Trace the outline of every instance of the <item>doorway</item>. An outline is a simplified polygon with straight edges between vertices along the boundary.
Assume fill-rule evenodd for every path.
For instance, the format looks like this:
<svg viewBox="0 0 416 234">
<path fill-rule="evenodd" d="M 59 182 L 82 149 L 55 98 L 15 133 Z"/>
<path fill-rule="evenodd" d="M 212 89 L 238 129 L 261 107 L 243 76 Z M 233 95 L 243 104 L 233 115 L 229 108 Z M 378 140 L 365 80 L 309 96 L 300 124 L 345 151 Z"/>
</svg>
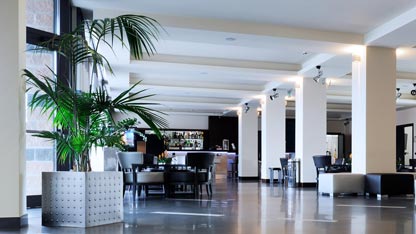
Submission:
<svg viewBox="0 0 416 234">
<path fill-rule="evenodd" d="M 402 125 L 396 126 L 396 162 L 397 166 L 402 165 L 409 165 L 410 163 L 410 159 L 414 159 L 414 146 L 413 142 L 414 136 L 414 125 L 412 124 L 404 124 L 406 125 Z"/>
</svg>

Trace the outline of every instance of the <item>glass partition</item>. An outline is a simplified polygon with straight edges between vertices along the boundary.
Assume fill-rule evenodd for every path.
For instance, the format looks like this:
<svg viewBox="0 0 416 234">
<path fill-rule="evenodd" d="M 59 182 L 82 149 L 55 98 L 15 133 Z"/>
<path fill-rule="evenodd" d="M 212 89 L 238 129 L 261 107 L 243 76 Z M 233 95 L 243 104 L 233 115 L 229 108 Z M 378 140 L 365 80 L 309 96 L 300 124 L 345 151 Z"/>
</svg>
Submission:
<svg viewBox="0 0 416 234">
<path fill-rule="evenodd" d="M 55 150 L 54 142 L 48 141 L 34 136 L 32 135 L 44 130 L 53 130 L 52 119 L 48 118 L 48 115 L 42 115 L 39 108 L 31 110 L 27 104 L 26 106 L 26 191 L 27 195 L 41 195 L 41 175 L 43 171 L 53 171 L 55 166 L 54 160 Z M 30 50 L 33 46 L 33 45 L 28 44 L 26 54 L 26 68 L 35 74 L 41 74 L 50 76 L 52 73 L 46 66 L 53 70 L 55 69 L 55 53 L 53 52 L 41 53 Z M 29 86 L 25 88 L 31 88 L 26 94 L 26 104 L 33 98 L 33 96 L 36 90 Z"/>
</svg>

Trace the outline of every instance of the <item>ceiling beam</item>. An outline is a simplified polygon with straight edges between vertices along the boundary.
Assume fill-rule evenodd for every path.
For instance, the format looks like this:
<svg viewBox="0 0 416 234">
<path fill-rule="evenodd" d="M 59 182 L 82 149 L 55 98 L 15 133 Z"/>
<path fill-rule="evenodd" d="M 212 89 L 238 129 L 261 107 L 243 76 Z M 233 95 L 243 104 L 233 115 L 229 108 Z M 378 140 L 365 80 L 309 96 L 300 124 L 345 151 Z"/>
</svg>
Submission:
<svg viewBox="0 0 416 234">
<path fill-rule="evenodd" d="M 240 68 L 253 69 L 260 69 L 286 72 L 293 72 L 299 70 L 300 66 L 299 64 L 281 63 L 261 61 L 245 60 L 237 60 L 217 58 L 205 57 L 188 56 L 174 55 L 160 54 L 156 54 L 151 56 L 146 56 L 140 61 L 148 61 L 159 62 L 174 63 L 185 64 L 202 65 L 220 67 Z"/>
<path fill-rule="evenodd" d="M 369 32 L 364 36 L 364 44 L 369 45 L 382 45 L 391 47 L 395 48 L 402 45 L 395 43 L 389 43 L 383 42 L 383 39 L 389 36 L 404 27 L 412 23 L 416 23 L 416 7 L 413 8 L 394 18 L 375 28 Z"/>
<path fill-rule="evenodd" d="M 184 87 L 180 86 L 180 87 L 175 86 L 149 85 L 140 85 L 131 91 L 138 91 L 143 89 L 147 89 L 149 93 L 158 94 L 168 94 L 174 96 L 186 96 L 207 97 L 230 98 L 236 98 L 253 97 L 259 94 L 261 90 L 256 91 L 250 90 L 239 90 L 215 88 L 195 87 Z"/>
<path fill-rule="evenodd" d="M 185 69 L 196 68 L 201 70 L 208 69 L 226 72 L 241 72 L 257 74 L 259 73 L 275 75 L 296 75 L 296 73 L 300 67 L 298 64 L 288 64 L 267 62 L 249 61 L 234 60 L 211 58 L 201 58 L 189 56 L 156 55 L 155 56 L 147 57 L 140 61 L 136 60 L 131 61 L 129 65 L 115 65 L 112 67 L 129 66 L 133 69 L 146 67 L 151 68 L 160 68 L 160 66 L 164 66 L 174 68 L 181 68 Z"/>
<path fill-rule="evenodd" d="M 178 109 L 179 105 L 179 109 L 184 108 L 192 108 L 194 107 L 200 109 L 229 109 L 234 107 L 238 104 L 228 104 L 220 103 L 200 102 L 193 102 L 192 100 L 188 101 L 162 101 L 158 100 L 146 99 L 145 103 L 146 102 L 151 103 L 156 103 L 160 104 L 157 106 L 164 106 L 169 108 L 172 107 L 176 107 L 173 109 Z"/>
<path fill-rule="evenodd" d="M 298 75 L 303 76 L 309 71 L 312 70 L 316 70 L 316 66 L 319 65 L 321 65 L 333 58 L 335 57 L 335 55 L 329 54 L 322 54 L 322 53 L 313 57 L 307 61 L 302 64 L 302 68 L 298 71 Z"/>
<path fill-rule="evenodd" d="M 354 33 L 328 31 L 279 25 L 271 24 L 258 23 L 242 22 L 229 20 L 200 18 L 194 17 L 172 16 L 152 14 L 146 14 L 146 15 L 155 19 L 162 25 L 166 27 L 182 28 L 198 30 L 224 32 L 230 33 L 281 38 L 287 38 L 311 41 L 315 41 L 330 42 L 348 44 L 363 44 L 363 35 Z M 104 15 L 107 17 L 114 17 L 123 14 L 133 13 L 138 14 L 137 12 L 98 9 L 100 15 Z"/>
</svg>

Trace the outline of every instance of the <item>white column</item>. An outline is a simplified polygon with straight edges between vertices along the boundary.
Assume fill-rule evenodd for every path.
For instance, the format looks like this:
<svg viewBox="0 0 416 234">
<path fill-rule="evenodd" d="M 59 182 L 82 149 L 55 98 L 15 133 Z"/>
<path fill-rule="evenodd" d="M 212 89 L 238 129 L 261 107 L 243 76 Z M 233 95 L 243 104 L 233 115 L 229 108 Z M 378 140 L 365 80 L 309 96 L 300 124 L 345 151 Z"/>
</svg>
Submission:
<svg viewBox="0 0 416 234">
<path fill-rule="evenodd" d="M 262 133 L 262 140 L 261 144 L 262 150 L 261 179 L 270 179 L 269 171 L 269 167 L 280 167 L 280 158 L 285 156 L 285 115 L 286 117 L 285 108 L 285 97 L 286 91 L 280 91 L 278 97 L 272 100 L 267 97 L 262 104 L 262 114 L 261 118 L 262 124 L 261 123 Z M 277 170 L 274 177 L 277 178 Z"/>
<path fill-rule="evenodd" d="M 298 82 L 298 87 L 296 90 L 296 139 L 295 147 L 296 151 L 296 158 L 300 159 L 300 183 L 316 183 L 316 169 L 313 161 L 312 156 L 317 155 L 324 155 L 326 152 L 326 90 L 324 85 L 317 83 L 310 78 L 300 78 Z"/>
<path fill-rule="evenodd" d="M 395 95 L 396 89 L 396 58 L 395 49 L 376 47 L 366 47 L 361 53 L 354 56 L 352 75 L 352 171 L 355 173 L 368 173 L 395 172 L 396 150 L 395 152 L 396 122 Z"/>
<path fill-rule="evenodd" d="M 247 178 L 258 177 L 258 119 L 257 110 L 252 107 L 249 111 L 245 112 L 244 109 L 239 113 L 238 120 L 238 139 L 239 143 L 238 148 L 239 161 L 238 166 L 238 173 L 240 178 Z"/>
<path fill-rule="evenodd" d="M 25 17 L 25 0 L 5 0 L 1 2 L 0 13 L 0 27 L 5 33 L 0 40 L 0 49 L 2 56 L 0 56 L 0 92 L 1 96 L 0 101 L 0 108 L 2 112 L 0 116 L 0 184 L 2 188 L 0 195 L 0 220 L 4 218 L 14 218 L 17 222 L 26 212 L 26 199 L 24 190 L 25 172 L 25 85 L 24 78 L 21 77 L 22 71 L 25 65 L 25 43 L 26 37 L 25 28 L 26 24 Z"/>
</svg>

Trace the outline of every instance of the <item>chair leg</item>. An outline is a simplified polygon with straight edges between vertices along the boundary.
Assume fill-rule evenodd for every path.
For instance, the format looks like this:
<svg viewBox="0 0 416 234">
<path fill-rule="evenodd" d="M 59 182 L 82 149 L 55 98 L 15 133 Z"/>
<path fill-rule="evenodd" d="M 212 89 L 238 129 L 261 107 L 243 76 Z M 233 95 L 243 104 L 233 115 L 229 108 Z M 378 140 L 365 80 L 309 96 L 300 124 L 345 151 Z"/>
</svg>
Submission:
<svg viewBox="0 0 416 234">
<path fill-rule="evenodd" d="M 148 189 L 148 185 L 146 185 L 144 186 L 145 192 L 146 197 L 148 197 L 149 192 Z"/>
<path fill-rule="evenodd" d="M 209 185 L 207 183 L 206 185 L 206 189 L 208 197 L 210 197 Z"/>
<path fill-rule="evenodd" d="M 136 192 L 136 185 L 135 184 L 131 185 L 133 186 L 133 200 L 135 200 Z"/>
<path fill-rule="evenodd" d="M 210 183 L 208 184 L 211 196 L 211 198 L 213 194 L 212 189 L 212 184 Z"/>
<path fill-rule="evenodd" d="M 126 189 L 126 185 L 124 183 L 123 185 L 123 197 L 124 199 Z"/>
<path fill-rule="evenodd" d="M 141 197 L 142 185 L 138 185 L 138 189 L 137 194 L 138 192 L 138 198 L 140 198 Z"/>
</svg>

